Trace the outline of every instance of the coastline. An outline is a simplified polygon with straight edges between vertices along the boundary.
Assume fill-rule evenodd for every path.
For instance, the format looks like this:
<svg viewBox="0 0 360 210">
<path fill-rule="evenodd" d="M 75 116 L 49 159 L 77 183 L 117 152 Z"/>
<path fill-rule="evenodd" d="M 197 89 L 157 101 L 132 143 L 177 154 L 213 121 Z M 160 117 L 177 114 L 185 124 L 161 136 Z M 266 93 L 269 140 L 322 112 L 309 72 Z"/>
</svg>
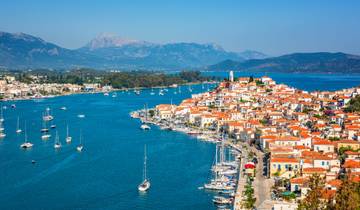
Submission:
<svg viewBox="0 0 360 210">
<path fill-rule="evenodd" d="M 96 94 L 108 92 L 128 91 L 139 90 L 157 89 L 168 88 L 173 88 L 175 87 L 167 86 L 155 86 L 153 87 L 143 87 L 123 88 L 113 88 L 110 90 L 101 90 L 85 92 L 86 91 L 80 92 L 68 93 L 64 93 L 56 95 L 48 95 L 40 97 L 28 97 L 12 98 L 8 98 L 0 99 L 1 102 L 11 101 L 16 102 L 14 101 L 32 100 L 36 100 L 47 99 L 51 98 L 67 96 L 81 94 Z M 203 82 L 193 82 L 181 84 L 175 84 L 178 86 L 194 85 L 203 84 L 213 84 L 218 83 L 215 81 L 207 81 Z"/>
</svg>

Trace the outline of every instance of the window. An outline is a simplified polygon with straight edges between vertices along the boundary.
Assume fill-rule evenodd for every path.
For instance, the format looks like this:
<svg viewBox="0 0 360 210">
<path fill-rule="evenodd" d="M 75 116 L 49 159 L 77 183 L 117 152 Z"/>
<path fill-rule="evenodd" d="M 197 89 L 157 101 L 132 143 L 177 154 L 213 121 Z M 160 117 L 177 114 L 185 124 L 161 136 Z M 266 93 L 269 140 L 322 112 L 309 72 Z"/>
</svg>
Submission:
<svg viewBox="0 0 360 210">
<path fill-rule="evenodd" d="M 326 165 L 325 164 L 323 160 L 322 162 L 322 166 Z"/>
</svg>

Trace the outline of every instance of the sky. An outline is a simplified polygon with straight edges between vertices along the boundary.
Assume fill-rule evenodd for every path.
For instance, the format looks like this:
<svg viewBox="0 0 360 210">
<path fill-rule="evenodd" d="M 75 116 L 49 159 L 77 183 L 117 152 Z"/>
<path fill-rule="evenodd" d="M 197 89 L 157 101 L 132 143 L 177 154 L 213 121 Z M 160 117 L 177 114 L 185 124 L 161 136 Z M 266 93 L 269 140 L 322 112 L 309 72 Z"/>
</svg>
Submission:
<svg viewBox="0 0 360 210">
<path fill-rule="evenodd" d="M 360 54 L 360 1 L 356 0 L 271 0 L 167 0 L 56 0 L 0 0 L 0 31 L 11 32 L 21 32 L 33 35 L 66 48 L 75 49 L 83 46 L 93 38 L 104 32 L 116 34 L 123 37 L 158 43 L 182 42 L 215 43 L 220 45 L 226 50 L 231 51 L 256 50 L 273 56 L 297 52 L 315 52 L 324 51 Z"/>
</svg>

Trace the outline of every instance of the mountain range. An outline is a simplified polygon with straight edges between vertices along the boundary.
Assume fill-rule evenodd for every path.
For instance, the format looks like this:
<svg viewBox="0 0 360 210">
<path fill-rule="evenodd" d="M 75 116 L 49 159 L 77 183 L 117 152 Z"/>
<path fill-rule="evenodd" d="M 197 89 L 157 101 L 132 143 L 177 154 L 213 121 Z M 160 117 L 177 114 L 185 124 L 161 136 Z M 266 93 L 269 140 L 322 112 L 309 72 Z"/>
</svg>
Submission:
<svg viewBox="0 0 360 210">
<path fill-rule="evenodd" d="M 182 43 L 157 44 L 144 41 L 130 39 L 126 39 L 110 34 L 102 34 L 92 40 L 82 48 L 70 50 L 45 41 L 41 38 L 22 33 L 14 33 L 0 32 L 0 67 L 14 69 L 39 68 L 55 68 L 53 69 L 87 67 L 105 69 L 143 69 L 174 70 L 188 68 L 197 68 L 220 62 L 227 59 L 238 61 L 242 61 L 253 58 L 263 58 L 267 57 L 265 54 L 254 51 L 245 51 L 241 53 L 231 52 L 226 51 L 218 45 L 214 44 Z"/>
<path fill-rule="evenodd" d="M 211 70 L 262 71 L 293 72 L 329 72 L 360 73 L 360 56 L 347 54 L 339 52 L 337 53 L 321 52 L 313 53 L 296 53 L 275 57 L 270 57 L 260 52 L 250 50 L 238 53 L 224 50 L 221 46 L 214 44 L 182 43 L 176 43 L 160 44 L 132 39 L 127 39 L 110 34 L 101 34 L 88 42 L 86 45 L 78 49 L 67 49 L 46 41 L 41 38 L 22 33 L 14 33 L 0 32 L 0 68 L 7 69 L 17 69 L 40 68 L 63 69 L 87 67 L 101 69 L 140 70 L 181 70 L 186 69 Z"/>
<path fill-rule="evenodd" d="M 213 65 L 208 66 L 204 69 L 209 70 L 217 70 L 254 71 L 259 71 L 257 70 L 265 71 L 288 72 L 293 72 L 312 73 L 316 72 L 327 73 L 360 73 L 360 56 L 356 55 L 347 54 L 339 52 L 335 53 L 323 52 L 317 52 L 315 53 L 295 53 L 281 56 L 277 57 L 273 57 L 262 59 L 252 59 L 244 61 L 236 61 L 229 59 Z"/>
</svg>

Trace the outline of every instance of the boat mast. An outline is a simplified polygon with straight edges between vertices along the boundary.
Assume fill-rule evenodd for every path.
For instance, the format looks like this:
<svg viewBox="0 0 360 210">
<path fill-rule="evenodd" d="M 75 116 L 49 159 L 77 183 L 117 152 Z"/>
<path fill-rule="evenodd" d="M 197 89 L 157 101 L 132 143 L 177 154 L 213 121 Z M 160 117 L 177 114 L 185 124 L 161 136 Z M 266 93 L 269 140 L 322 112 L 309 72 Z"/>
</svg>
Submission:
<svg viewBox="0 0 360 210">
<path fill-rule="evenodd" d="M 69 128 L 67 124 L 67 137 L 69 137 Z"/>
<path fill-rule="evenodd" d="M 146 144 L 144 147 L 144 164 L 143 179 L 146 180 L 147 179 L 146 172 L 146 165 L 147 161 L 146 150 Z"/>
<path fill-rule="evenodd" d="M 24 139 L 25 137 L 24 141 L 26 144 L 27 140 L 27 128 L 26 123 L 25 121 L 24 131 L 25 129 Z"/>
</svg>

